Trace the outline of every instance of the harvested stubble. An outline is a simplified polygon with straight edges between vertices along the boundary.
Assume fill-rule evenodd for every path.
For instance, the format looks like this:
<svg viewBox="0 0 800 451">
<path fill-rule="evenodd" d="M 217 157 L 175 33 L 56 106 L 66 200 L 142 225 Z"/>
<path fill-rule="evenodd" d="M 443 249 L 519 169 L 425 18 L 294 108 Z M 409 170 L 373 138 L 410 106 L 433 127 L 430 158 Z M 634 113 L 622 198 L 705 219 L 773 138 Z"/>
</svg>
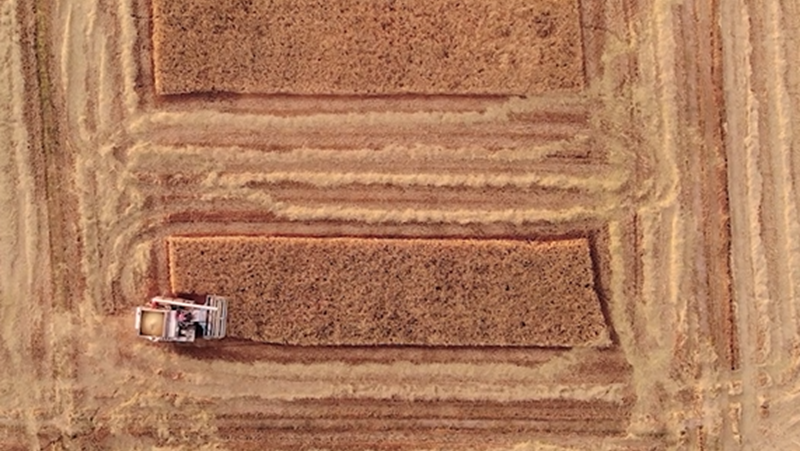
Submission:
<svg viewBox="0 0 800 451">
<path fill-rule="evenodd" d="M 217 293 L 231 297 L 228 335 L 267 342 L 306 345 L 556 346 L 560 347 L 608 345 L 609 335 L 595 287 L 588 240 L 583 238 L 555 241 L 355 238 L 239 237 L 173 237 L 169 239 L 170 271 L 173 291 L 180 293 Z"/>
</svg>

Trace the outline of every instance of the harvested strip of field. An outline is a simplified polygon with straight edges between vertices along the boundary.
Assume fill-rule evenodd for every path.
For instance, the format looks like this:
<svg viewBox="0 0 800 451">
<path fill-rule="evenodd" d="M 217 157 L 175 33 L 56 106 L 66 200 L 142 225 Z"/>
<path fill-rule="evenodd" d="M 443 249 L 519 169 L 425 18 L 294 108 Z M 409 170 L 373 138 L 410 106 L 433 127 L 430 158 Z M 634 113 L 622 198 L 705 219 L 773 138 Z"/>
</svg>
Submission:
<svg viewBox="0 0 800 451">
<path fill-rule="evenodd" d="M 583 60 L 578 1 L 572 0 L 462 0 L 456 1 L 400 0 L 386 1 L 362 0 L 340 1 L 284 0 L 235 2 L 231 0 L 153 0 L 153 42 L 156 91 L 161 95 L 204 92 L 319 94 L 491 94 L 520 95 L 553 90 L 573 90 L 583 87 Z"/>
<path fill-rule="evenodd" d="M 269 342 L 303 345 L 343 345 L 556 346 L 560 347 L 607 345 L 610 339 L 595 287 L 588 240 L 582 238 L 545 242 L 506 240 L 256 237 L 172 237 L 168 241 L 172 290 L 178 293 L 214 293 L 230 296 L 229 336 Z"/>
</svg>

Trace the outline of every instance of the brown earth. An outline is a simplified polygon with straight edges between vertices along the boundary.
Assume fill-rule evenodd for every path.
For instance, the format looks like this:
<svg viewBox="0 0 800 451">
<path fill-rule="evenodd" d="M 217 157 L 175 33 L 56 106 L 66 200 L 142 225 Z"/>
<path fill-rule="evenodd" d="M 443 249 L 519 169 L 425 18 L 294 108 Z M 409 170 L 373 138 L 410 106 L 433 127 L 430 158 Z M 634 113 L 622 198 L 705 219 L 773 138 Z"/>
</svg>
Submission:
<svg viewBox="0 0 800 451">
<path fill-rule="evenodd" d="M 60 2 L 10 0 L 0 6 L 0 253 L 0 449 L 474 449 L 511 450 L 792 449 L 800 444 L 797 430 L 800 264 L 798 215 L 800 84 L 792 43 L 800 40 L 800 11 L 790 2 L 749 0 L 617 2 L 583 1 L 251 1 L 67 0 Z M 280 342 L 300 325 L 275 323 L 269 334 L 242 326 L 244 309 L 266 319 L 312 311 L 266 304 L 251 290 L 230 313 L 237 337 L 185 346 L 154 345 L 134 339 L 132 308 L 151 296 L 182 288 L 189 274 L 206 281 L 236 276 L 186 252 L 176 261 L 175 244 L 267 240 L 278 236 L 341 247 L 336 256 L 359 253 L 366 241 L 419 242 L 468 251 L 463 243 L 580 243 L 580 268 L 543 285 L 541 276 L 505 275 L 506 267 L 457 279 L 486 287 L 484 298 L 467 288 L 448 292 L 460 321 L 493 320 L 501 340 L 480 341 L 458 333 L 452 318 L 436 323 L 422 302 L 412 312 L 392 294 L 418 292 L 427 301 L 430 285 L 372 278 L 355 268 L 350 275 L 383 296 L 385 313 L 425 319 L 450 335 L 445 347 L 422 328 L 409 336 L 364 320 L 348 340 Z M 578 346 L 546 328 L 528 342 L 509 332 L 502 308 L 520 308 L 532 298 L 507 298 L 503 281 L 543 287 L 567 308 L 573 284 L 592 302 L 591 329 L 608 331 L 602 347 Z M 275 289 L 305 306 L 306 274 Z M 219 248 L 237 271 L 257 254 Z M 339 331 L 354 313 L 346 298 L 336 305 Z M 302 251 L 286 250 L 296 260 L 280 274 L 300 274 Z M 452 266 L 494 257 L 470 251 Z M 357 268 L 383 264 L 386 253 L 367 258 Z M 403 251 L 411 263 L 428 251 L 410 248 Z M 546 257 L 545 247 L 532 246 L 531 260 Z M 554 300 L 551 317 L 570 317 Z M 338 283 L 328 291 L 346 297 L 347 285 Z M 410 263 L 392 271 L 422 271 Z"/>
</svg>

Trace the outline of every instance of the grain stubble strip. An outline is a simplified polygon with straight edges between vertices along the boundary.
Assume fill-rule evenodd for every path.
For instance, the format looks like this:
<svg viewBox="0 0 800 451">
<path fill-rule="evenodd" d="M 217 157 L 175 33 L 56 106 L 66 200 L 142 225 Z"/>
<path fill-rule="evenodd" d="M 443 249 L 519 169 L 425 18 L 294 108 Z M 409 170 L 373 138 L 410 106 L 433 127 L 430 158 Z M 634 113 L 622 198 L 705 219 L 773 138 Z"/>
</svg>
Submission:
<svg viewBox="0 0 800 451">
<path fill-rule="evenodd" d="M 0 96 L 0 155 L 3 161 L 3 175 L 0 180 L 4 217 L 2 237 L 4 257 L 11 266 L 0 278 L 0 301 L 0 317 L 3 321 L 0 337 L 0 356 L 11 372 L 13 381 L 0 389 L 0 416 L 4 423 L 0 428 L 0 449 L 26 449 L 42 447 L 61 439 L 63 430 L 50 425 L 55 417 L 68 416 L 61 424 L 65 429 L 74 427 L 73 414 L 82 407 L 75 394 L 74 384 L 77 372 L 76 357 L 80 343 L 77 336 L 67 334 L 72 325 L 68 317 L 75 309 L 75 300 L 80 298 L 84 282 L 80 266 L 81 258 L 73 168 L 75 152 L 65 144 L 68 134 L 64 125 L 64 106 L 54 65 L 51 15 L 52 7 L 46 1 L 30 2 L 6 2 L 0 9 L 0 57 L 3 67 L 0 76 L 4 81 Z"/>
<path fill-rule="evenodd" d="M 601 435 L 607 438 L 622 438 L 630 403 L 550 401 L 516 403 L 470 402 L 369 401 L 343 400 L 341 401 L 304 401 L 267 405 L 258 413 L 246 412 L 221 415 L 215 421 L 220 436 L 239 446 L 246 446 L 255 441 L 269 439 L 274 445 L 295 446 L 299 443 L 309 447 L 323 446 L 327 449 L 347 449 L 355 443 L 370 443 L 376 449 L 397 449 L 423 445 L 436 449 L 464 449 L 476 444 L 512 446 L 530 439 L 531 435 L 558 432 L 584 436 Z M 590 411 L 595 421 L 587 424 L 586 413 Z M 290 407 L 297 418 L 282 414 Z M 440 434 L 441 429 L 449 430 L 447 434 Z M 329 418 L 337 418 L 333 425 Z"/>
<path fill-rule="evenodd" d="M 169 239 L 171 285 L 174 292 L 215 292 L 231 296 L 229 335 L 275 343 L 310 345 L 470 345 L 566 347 L 609 344 L 609 334 L 594 285 L 594 272 L 586 238 L 548 242 L 528 242 L 520 240 L 452 240 L 256 237 L 174 237 Z"/>
</svg>

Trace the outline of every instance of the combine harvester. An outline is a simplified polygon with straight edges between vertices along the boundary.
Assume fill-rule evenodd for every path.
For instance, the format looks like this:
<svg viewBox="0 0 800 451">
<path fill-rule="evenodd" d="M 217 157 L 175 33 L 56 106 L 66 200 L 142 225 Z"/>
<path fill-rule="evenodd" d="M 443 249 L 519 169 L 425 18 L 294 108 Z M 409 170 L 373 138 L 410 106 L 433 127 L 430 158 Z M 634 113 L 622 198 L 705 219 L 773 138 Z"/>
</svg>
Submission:
<svg viewBox="0 0 800 451">
<path fill-rule="evenodd" d="M 227 307 L 228 302 L 226 298 L 214 295 L 207 295 L 204 303 L 197 303 L 190 299 L 157 296 L 151 299 L 150 306 L 136 308 L 135 326 L 138 336 L 156 342 L 193 342 L 196 338 L 209 339 L 222 339 L 226 333 Z"/>
</svg>

